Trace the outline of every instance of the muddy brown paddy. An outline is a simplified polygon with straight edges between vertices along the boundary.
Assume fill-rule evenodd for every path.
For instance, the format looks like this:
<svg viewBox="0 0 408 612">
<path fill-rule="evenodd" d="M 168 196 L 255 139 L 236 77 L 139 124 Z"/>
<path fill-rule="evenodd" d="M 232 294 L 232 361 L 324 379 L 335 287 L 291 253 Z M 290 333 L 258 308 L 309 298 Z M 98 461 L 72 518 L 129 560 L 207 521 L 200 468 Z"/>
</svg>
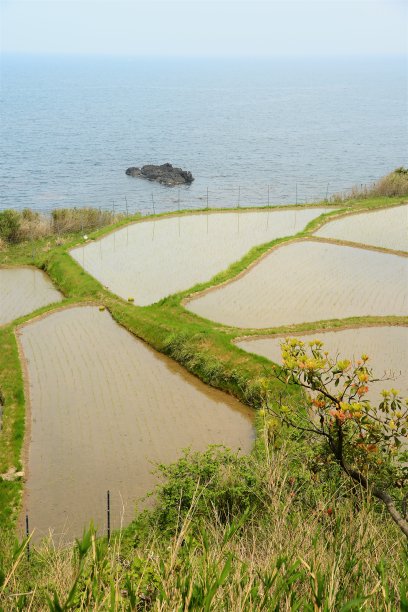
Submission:
<svg viewBox="0 0 408 612">
<path fill-rule="evenodd" d="M 62 295 L 55 289 L 50 280 L 43 272 L 35 268 L 28 267 L 16 268 L 0 268 L 0 325 L 6 324 L 20 317 L 28 314 L 39 308 L 62 300 Z"/>
<path fill-rule="evenodd" d="M 403 251 L 408 251 L 408 205 L 387 209 L 351 215 L 328 223 L 316 232 L 317 236 L 376 246 L 389 249 Z"/>
<path fill-rule="evenodd" d="M 372 368 L 374 377 L 386 379 L 371 384 L 368 398 L 373 401 L 379 401 L 381 389 L 397 388 L 403 397 L 408 397 L 408 327 L 402 326 L 386 326 L 382 327 L 364 327 L 328 332 L 314 332 L 298 337 L 306 343 L 315 339 L 321 340 L 324 344 L 324 350 L 327 350 L 332 357 L 359 359 L 363 352 L 369 355 L 368 365 Z M 238 342 L 237 346 L 249 352 L 259 354 L 277 363 L 281 363 L 281 351 L 280 347 L 283 337 L 247 339 Z"/>
<path fill-rule="evenodd" d="M 228 325 L 245 328 L 264 328 L 324 320 L 369 315 L 385 316 L 389 315 L 408 316 L 408 258 L 370 250 L 311 241 L 298 241 L 275 249 L 235 280 L 191 299 L 185 307 L 203 317 Z"/>
<path fill-rule="evenodd" d="M 176 216 L 132 224 L 101 239 L 71 251 L 71 255 L 93 276 L 113 292 L 125 299 L 134 298 L 134 303 L 142 306 L 151 304 L 169 295 L 189 288 L 200 282 L 205 282 L 244 256 L 252 247 L 269 242 L 277 238 L 295 234 L 301 230 L 312 220 L 328 210 L 324 208 L 295 210 L 213 213 Z"/>
<path fill-rule="evenodd" d="M 151 474 L 155 462 L 171 462 L 179 456 L 182 448 L 204 449 L 211 443 L 224 444 L 234 449 L 250 450 L 253 439 L 251 411 L 226 394 L 208 387 L 168 359 L 158 354 L 115 323 L 107 312 L 100 312 L 96 307 L 78 307 L 54 313 L 21 328 L 18 334 L 25 359 L 31 409 L 31 424 L 25 506 L 29 515 L 30 529 L 35 529 L 38 537 L 53 529 L 56 537 L 63 531 L 70 537 L 79 534 L 92 517 L 101 530 L 105 531 L 106 491 L 111 490 L 113 526 L 119 527 L 123 499 L 125 524 L 133 518 L 136 500 L 150 491 L 157 481 Z"/>
</svg>

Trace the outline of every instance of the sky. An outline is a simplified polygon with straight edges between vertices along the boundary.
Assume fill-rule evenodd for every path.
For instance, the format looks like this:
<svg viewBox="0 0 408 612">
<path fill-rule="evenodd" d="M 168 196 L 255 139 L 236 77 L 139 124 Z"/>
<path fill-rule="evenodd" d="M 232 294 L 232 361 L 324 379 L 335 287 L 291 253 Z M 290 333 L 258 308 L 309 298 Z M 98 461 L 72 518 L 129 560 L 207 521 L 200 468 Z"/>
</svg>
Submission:
<svg viewBox="0 0 408 612">
<path fill-rule="evenodd" d="M 123 1 L 119 0 L 0 0 L 1 14 L 1 53 L 56 54 L 89 54 L 139 56 L 196 57 L 356 56 L 403 55 L 407 54 L 408 28 L 408 0 L 241 0 L 148 0 Z"/>
</svg>

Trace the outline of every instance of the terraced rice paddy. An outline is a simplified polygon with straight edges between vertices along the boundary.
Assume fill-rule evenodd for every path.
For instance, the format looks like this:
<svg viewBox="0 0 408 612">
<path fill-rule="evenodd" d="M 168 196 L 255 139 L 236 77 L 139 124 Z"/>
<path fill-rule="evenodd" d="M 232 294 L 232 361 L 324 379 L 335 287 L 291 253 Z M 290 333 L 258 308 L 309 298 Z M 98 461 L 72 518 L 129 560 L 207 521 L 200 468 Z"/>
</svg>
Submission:
<svg viewBox="0 0 408 612">
<path fill-rule="evenodd" d="M 328 223 L 318 230 L 314 235 L 323 237 L 375 246 L 393 250 L 408 251 L 408 205 L 352 215 Z"/>
<path fill-rule="evenodd" d="M 240 275 L 237 279 L 190 300 L 185 307 L 203 317 L 231 326 L 246 328 L 265 328 L 323 320 L 372 315 L 382 316 L 391 315 L 408 316 L 408 258 L 369 250 L 312 241 L 297 241 L 274 249 L 246 272 Z"/>
<path fill-rule="evenodd" d="M 100 240 L 72 250 L 71 255 L 93 276 L 113 292 L 125 299 L 134 298 L 135 304 L 143 306 L 151 304 L 169 295 L 189 288 L 198 283 L 207 281 L 246 254 L 252 247 L 269 242 L 277 238 L 295 234 L 301 230 L 313 219 L 328 210 L 323 208 L 293 210 L 211 213 L 171 217 L 137 223 L 116 231 Z"/>
<path fill-rule="evenodd" d="M 342 330 L 331 332 L 316 332 L 299 336 L 306 343 L 314 339 L 319 339 L 324 343 L 324 347 L 333 358 L 337 355 L 343 358 L 359 359 L 362 353 L 367 353 L 370 358 L 368 364 L 372 369 L 375 377 L 380 378 L 384 376 L 393 379 L 372 383 L 367 397 L 373 401 L 379 401 L 381 389 L 389 389 L 393 387 L 399 390 L 403 397 L 408 397 L 408 327 L 400 326 L 386 326 L 382 327 L 365 327 Z M 281 363 L 281 354 L 280 345 L 282 337 L 268 337 L 243 340 L 237 343 L 239 347 L 249 352 L 259 354 L 277 363 Z"/>
<path fill-rule="evenodd" d="M 112 497 L 112 526 L 119 526 L 122 498 L 125 508 L 123 521 L 128 522 L 133 516 L 135 501 L 152 489 L 156 481 L 151 474 L 155 462 L 171 462 L 179 456 L 182 448 L 205 449 L 209 443 L 220 443 L 247 452 L 252 447 L 253 431 L 250 411 L 234 399 L 205 385 L 168 359 L 158 354 L 115 323 L 107 312 L 100 312 L 97 308 L 88 306 L 62 310 L 25 325 L 19 331 L 19 341 L 26 363 L 26 372 L 31 410 L 31 424 L 25 506 L 29 515 L 30 529 L 36 529 L 37 538 L 52 528 L 56 534 L 78 535 L 92 517 L 103 531 L 105 524 L 106 492 L 110 489 Z"/>
<path fill-rule="evenodd" d="M 0 268 L 0 325 L 8 323 L 22 316 L 26 315 L 43 306 L 63 300 L 61 294 L 56 290 L 47 276 L 41 271 L 35 268 L 27 267 L 19 268 Z"/>
</svg>

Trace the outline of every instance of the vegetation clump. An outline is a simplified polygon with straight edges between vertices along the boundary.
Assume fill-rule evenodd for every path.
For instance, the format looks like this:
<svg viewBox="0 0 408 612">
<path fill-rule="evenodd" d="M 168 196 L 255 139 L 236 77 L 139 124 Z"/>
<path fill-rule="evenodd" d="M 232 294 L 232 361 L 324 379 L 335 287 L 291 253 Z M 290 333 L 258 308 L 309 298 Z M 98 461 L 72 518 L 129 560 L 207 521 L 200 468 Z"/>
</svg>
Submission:
<svg viewBox="0 0 408 612">
<path fill-rule="evenodd" d="M 14 243 L 19 242 L 20 236 L 21 214 L 16 211 L 7 209 L 0 212 L 0 239 L 6 242 L 10 243 Z"/>
<path fill-rule="evenodd" d="M 55 209 L 51 212 L 52 227 L 53 234 L 75 233 L 81 231 L 89 231 L 112 224 L 117 220 L 121 219 L 124 215 L 116 215 L 109 211 L 92 208 L 75 208 L 71 209 L 65 208 Z"/>
<path fill-rule="evenodd" d="M 401 167 L 395 170 L 378 181 L 369 192 L 367 196 L 384 196 L 388 197 L 397 196 L 408 196 L 408 169 Z"/>
<path fill-rule="evenodd" d="M 223 526 L 244 513 L 257 513 L 262 508 L 262 496 L 260 492 L 263 471 L 253 456 L 241 456 L 237 453 L 220 446 L 211 446 L 204 452 L 195 452 L 185 451 L 182 457 L 176 463 L 169 465 L 159 465 L 158 472 L 163 481 L 157 492 L 158 505 L 149 518 L 162 529 L 173 533 L 185 520 L 194 505 L 194 519 L 214 519 Z"/>
<path fill-rule="evenodd" d="M 338 202 L 364 198 L 365 199 L 379 197 L 408 197 L 408 169 L 404 167 L 399 167 L 370 186 L 365 185 L 355 186 L 348 192 L 335 194 L 331 199 L 334 203 Z"/>
<path fill-rule="evenodd" d="M 8 209 L 0 212 L 0 241 L 10 244 L 16 244 L 48 237 L 94 230 L 111 224 L 123 218 L 123 215 L 115 215 L 109 211 L 105 211 L 87 207 L 70 209 L 64 208 L 52 210 L 50 216 L 28 209 L 20 211 Z"/>
<path fill-rule="evenodd" d="M 404 400 L 395 389 L 382 391 L 383 401 L 377 406 L 367 399 L 370 383 L 375 381 L 372 370 L 368 365 L 369 357 L 364 353 L 358 361 L 332 359 L 323 348 L 323 343 L 317 339 L 306 344 L 297 338 L 288 338 L 282 345 L 283 366 L 276 369 L 278 378 L 284 383 L 298 385 L 310 392 L 308 408 L 304 411 L 279 403 L 275 406 L 268 404 L 268 408 L 287 425 L 323 439 L 326 451 L 339 467 L 353 482 L 364 490 L 369 490 L 373 496 L 383 503 L 392 518 L 408 539 L 408 523 L 406 513 L 406 505 L 408 497 L 408 454 L 406 450 L 408 423 L 408 399 Z"/>
</svg>

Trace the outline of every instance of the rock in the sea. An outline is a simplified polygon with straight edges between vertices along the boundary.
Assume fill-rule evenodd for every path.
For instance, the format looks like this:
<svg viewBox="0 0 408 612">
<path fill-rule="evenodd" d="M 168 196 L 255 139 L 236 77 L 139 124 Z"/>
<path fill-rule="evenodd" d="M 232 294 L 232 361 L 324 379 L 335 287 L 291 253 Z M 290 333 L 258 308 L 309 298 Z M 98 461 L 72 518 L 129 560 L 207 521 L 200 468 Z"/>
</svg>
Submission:
<svg viewBox="0 0 408 612">
<path fill-rule="evenodd" d="M 133 177 L 136 176 L 140 176 L 142 175 L 141 170 L 140 168 L 134 167 L 130 167 L 126 170 L 126 174 Z"/>
<path fill-rule="evenodd" d="M 168 186 L 172 186 L 184 184 L 190 184 L 194 179 L 190 171 L 185 171 L 180 168 L 173 167 L 169 162 L 161 165 L 146 165 L 141 168 L 134 167 L 130 167 L 126 170 L 126 174 L 133 177 L 140 177 L 155 181 Z"/>
</svg>

